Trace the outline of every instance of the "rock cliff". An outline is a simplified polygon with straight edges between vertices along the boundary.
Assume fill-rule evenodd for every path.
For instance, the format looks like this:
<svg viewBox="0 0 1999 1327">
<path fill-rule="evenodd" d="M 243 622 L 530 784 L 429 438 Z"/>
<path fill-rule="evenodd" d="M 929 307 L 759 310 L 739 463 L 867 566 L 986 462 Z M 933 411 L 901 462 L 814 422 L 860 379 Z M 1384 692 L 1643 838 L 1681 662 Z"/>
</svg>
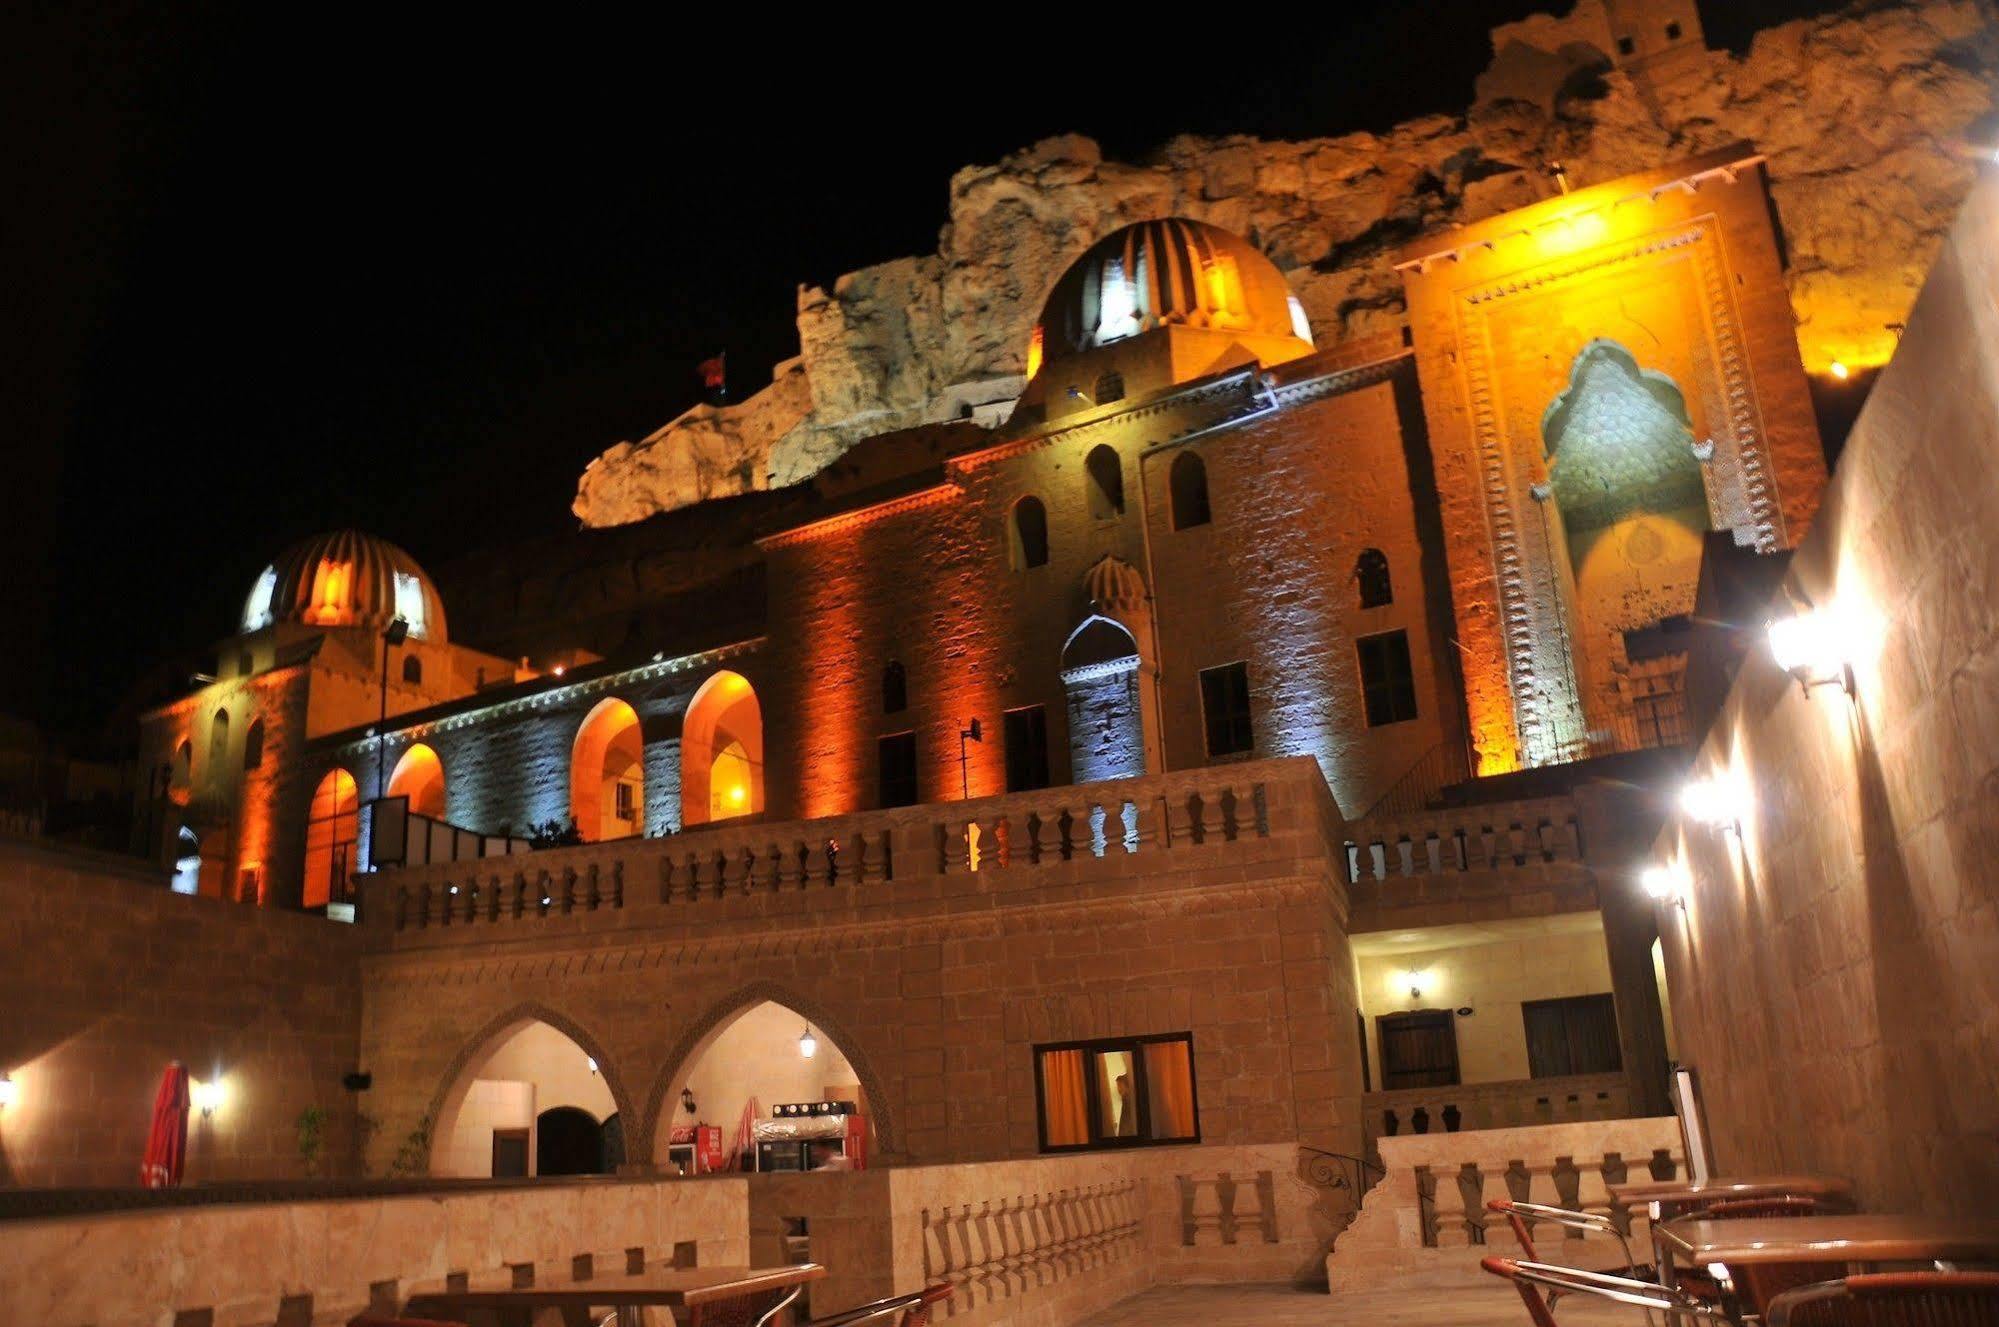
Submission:
<svg viewBox="0 0 1999 1327">
<path fill-rule="evenodd" d="M 1277 261 L 1311 317 L 1320 346 L 1400 327 L 1403 293 L 1390 256 L 1404 241 L 1511 209 L 1554 191 L 1547 163 L 1560 162 L 1575 185 L 1598 182 L 1744 139 L 1766 154 L 1806 367 L 1883 362 L 1973 172 L 1990 159 L 1999 13 L 1980 0 L 1924 0 L 1863 6 L 1762 31 L 1744 57 L 1691 45 L 1671 58 L 1627 63 L 1578 37 L 1602 1 L 1583 0 L 1572 15 L 1497 30 L 1494 61 L 1466 114 L 1418 119 L 1386 131 L 1300 141 L 1175 137 L 1142 164 L 1108 161 L 1088 138 L 1053 137 L 992 165 L 963 168 L 950 181 L 950 217 L 936 254 L 881 263 L 798 295 L 799 358 L 780 367 L 772 385 L 735 407 L 695 409 L 639 442 L 618 444 L 585 469 L 573 508 L 587 526 L 619 525 L 701 500 L 806 479 L 863 436 L 960 414 L 1018 393 L 1027 338 L 1044 295 L 1068 262 L 1108 229 L 1165 214 L 1201 218 L 1246 236 Z"/>
</svg>

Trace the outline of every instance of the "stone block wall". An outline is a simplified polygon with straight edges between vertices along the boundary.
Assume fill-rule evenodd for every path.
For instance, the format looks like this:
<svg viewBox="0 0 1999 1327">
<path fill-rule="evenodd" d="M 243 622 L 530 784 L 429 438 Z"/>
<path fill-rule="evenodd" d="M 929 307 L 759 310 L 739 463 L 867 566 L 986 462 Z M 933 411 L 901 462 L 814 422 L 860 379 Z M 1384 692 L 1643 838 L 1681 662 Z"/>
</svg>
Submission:
<svg viewBox="0 0 1999 1327">
<path fill-rule="evenodd" d="M 16 1101 L 0 1110 L 0 1186 L 136 1185 L 158 1083 L 168 1062 L 178 1058 L 197 1080 L 221 1079 L 226 1097 L 211 1119 L 195 1114 L 188 1133 L 188 1181 L 302 1176 L 296 1119 L 309 1106 L 324 1110 L 326 1173 L 346 1173 L 355 1154 L 357 1098 L 340 1081 L 359 1060 L 361 936 L 351 927 L 309 916 L 169 893 L 164 876 L 119 860 L 0 841 L 0 1010 L 0 1069 L 15 1080 Z"/>
<path fill-rule="evenodd" d="M 412 1293 L 445 1288 L 447 1276 L 463 1275 L 469 1288 L 506 1288 L 526 1265 L 539 1285 L 571 1279 L 583 1254 L 596 1274 L 621 1273 L 630 1248 L 654 1262 L 671 1260 L 676 1244 L 694 1242 L 699 1265 L 740 1266 L 749 1263 L 746 1180 L 720 1177 L 695 1181 L 428 1185 L 421 1190 L 285 1201 L 214 1202 L 86 1215 L 0 1220 L 0 1289 L 10 1320 L 56 1327 L 156 1327 L 163 1322 L 200 1322 L 229 1327 L 341 1327 L 361 1312 L 392 1315 Z"/>
<path fill-rule="evenodd" d="M 655 1159 L 656 1123 L 706 1038 L 742 1008 L 770 998 L 804 1016 L 851 1061 L 868 1096 L 883 1158 L 920 1163 L 1033 1156 L 1038 1149 L 1032 1051 L 1039 1042 L 1192 1031 L 1203 1140 L 1237 1145 L 1314 1138 L 1345 1152 L 1357 1151 L 1359 1066 L 1351 1031 L 1355 1002 L 1335 849 L 1339 821 L 1313 763 L 1296 759 L 1092 786 L 1089 792 L 1136 806 L 1137 839 L 1029 863 L 1026 837 L 1012 838 L 1012 865 L 995 855 L 970 871 L 961 844 L 968 819 L 995 835 L 1010 807 L 1018 837 L 1032 808 L 1050 825 L 1065 804 L 1084 827 L 1092 816 L 1070 789 L 803 825 L 722 827 L 669 840 L 635 840 L 532 855 L 525 866 L 550 871 L 550 904 L 513 911 L 510 883 L 474 865 L 383 874 L 364 899 L 364 926 L 386 950 L 367 959 L 363 1052 L 387 1124 L 378 1151 L 433 1109 L 473 1055 L 501 1031 L 530 1016 L 558 1025 L 597 1059 L 626 1119 L 627 1158 L 638 1166 Z M 795 877 L 795 848 L 853 835 L 859 822 L 888 829 L 894 854 L 865 873 Z M 1187 795 L 1206 791 L 1204 842 L 1193 838 Z M 1233 786 L 1240 820 L 1224 835 L 1220 792 Z"/>
<path fill-rule="evenodd" d="M 1998 379 L 1990 349 L 1999 335 L 1999 187 L 1988 176 L 1973 191 L 1918 300 L 1896 357 L 1878 378 L 1772 614 L 1804 601 L 1839 612 L 1838 643 L 1853 667 L 1852 699 L 1836 684 L 1805 689 L 1777 669 L 1763 643 L 1750 650 L 1692 772 L 1732 781 L 1740 831 L 1671 824 L 1656 851 L 1691 882 L 1686 908 L 1659 911 L 1680 1052 L 1700 1070 L 1720 1166 L 1731 1171 L 1809 1171 L 1851 1176 L 1867 1208 L 1999 1216 L 1999 871 L 1999 568 Z"/>
</svg>

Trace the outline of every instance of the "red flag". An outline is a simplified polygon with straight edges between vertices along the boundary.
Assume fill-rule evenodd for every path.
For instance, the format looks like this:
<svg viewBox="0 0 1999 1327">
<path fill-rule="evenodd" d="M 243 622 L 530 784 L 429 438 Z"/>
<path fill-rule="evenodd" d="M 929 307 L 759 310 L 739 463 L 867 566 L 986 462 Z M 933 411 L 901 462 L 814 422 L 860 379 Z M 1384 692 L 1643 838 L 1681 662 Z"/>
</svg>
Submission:
<svg viewBox="0 0 1999 1327">
<path fill-rule="evenodd" d="M 140 1180 L 142 1186 L 149 1188 L 177 1187 L 182 1177 L 186 1152 L 186 1137 L 190 1103 L 189 1079 L 184 1065 L 175 1060 L 167 1066 L 158 1089 Z"/>
<path fill-rule="evenodd" d="M 697 371 L 705 391 L 717 396 L 726 394 L 726 353 L 724 352 L 699 363 Z"/>
</svg>

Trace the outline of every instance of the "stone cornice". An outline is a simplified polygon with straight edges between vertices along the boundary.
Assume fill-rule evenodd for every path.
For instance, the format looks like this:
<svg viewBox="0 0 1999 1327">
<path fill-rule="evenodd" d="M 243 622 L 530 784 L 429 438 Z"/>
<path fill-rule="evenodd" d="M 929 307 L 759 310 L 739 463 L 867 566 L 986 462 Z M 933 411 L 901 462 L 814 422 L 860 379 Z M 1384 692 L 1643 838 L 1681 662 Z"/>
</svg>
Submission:
<svg viewBox="0 0 1999 1327">
<path fill-rule="evenodd" d="M 1035 451 L 1072 437 L 1086 437 L 1109 426 L 1123 427 L 1178 410 L 1237 395 L 1250 408 L 1196 424 L 1182 433 L 1207 432 L 1267 411 L 1268 404 L 1258 402 L 1255 395 L 1262 369 L 1253 364 L 1176 391 L 1146 399 L 1125 410 L 1047 430 L 947 459 L 947 468 L 962 473 Z"/>
<path fill-rule="evenodd" d="M 1478 231 L 1489 228 L 1479 224 L 1467 228 L 1472 237 L 1459 233 L 1439 237 L 1436 248 L 1414 253 L 1394 264 L 1396 271 L 1426 275 L 1437 262 L 1460 262 L 1479 253 L 1496 253 L 1500 245 L 1573 223 L 1578 218 L 1595 214 L 1608 215 L 1623 206 L 1654 203 L 1669 191 L 1695 195 L 1705 183 L 1718 179 L 1733 186 L 1743 173 L 1761 165 L 1766 157 L 1740 145 L 1734 150 L 1697 159 L 1693 169 L 1671 177 L 1653 180 L 1595 200 L 1579 196 L 1571 206 L 1560 207 L 1561 199 L 1551 199 L 1522 210 L 1528 213 L 1516 228 L 1479 236 Z"/>
<path fill-rule="evenodd" d="M 1135 672 L 1141 665 L 1140 655 L 1134 654 L 1116 659 L 1095 663 L 1081 665 L 1061 670 L 1060 677 L 1065 685 L 1072 685 Z"/>
<path fill-rule="evenodd" d="M 473 707 L 416 723 L 398 724 L 393 716 L 382 737 L 397 736 L 418 740 L 430 734 L 457 730 L 495 719 L 551 708 L 558 708 L 616 688 L 713 666 L 756 650 L 766 643 L 761 636 L 699 652 L 653 661 L 643 665 L 571 683 L 560 684 L 517 698 Z M 330 747 L 338 754 L 349 755 L 371 751 L 378 737 L 368 733 Z"/>
<path fill-rule="evenodd" d="M 947 482 L 899 497 L 838 514 L 761 537 L 755 541 L 760 549 L 769 550 L 811 541 L 876 521 L 934 505 L 952 499 L 963 491 L 957 484 Z"/>
<path fill-rule="evenodd" d="M 1382 359 L 1339 369 L 1299 381 L 1285 384 L 1273 389 L 1272 395 L 1280 407 L 1287 407 L 1346 393 L 1387 380 L 1407 361 L 1413 358 L 1413 351 L 1405 347 Z"/>
</svg>

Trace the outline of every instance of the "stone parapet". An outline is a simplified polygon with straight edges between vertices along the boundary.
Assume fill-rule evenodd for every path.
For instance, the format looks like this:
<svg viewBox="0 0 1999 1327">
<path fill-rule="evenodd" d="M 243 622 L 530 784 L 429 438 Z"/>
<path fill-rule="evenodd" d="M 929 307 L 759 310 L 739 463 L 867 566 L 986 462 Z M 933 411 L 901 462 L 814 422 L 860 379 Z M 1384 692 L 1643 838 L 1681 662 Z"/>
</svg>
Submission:
<svg viewBox="0 0 1999 1327">
<path fill-rule="evenodd" d="M 1354 933 L 1587 910 L 1598 907 L 1596 880 L 1576 800 L 1566 794 L 1368 818 L 1347 826 L 1346 869 L 1352 902 L 1351 929 Z"/>
</svg>

